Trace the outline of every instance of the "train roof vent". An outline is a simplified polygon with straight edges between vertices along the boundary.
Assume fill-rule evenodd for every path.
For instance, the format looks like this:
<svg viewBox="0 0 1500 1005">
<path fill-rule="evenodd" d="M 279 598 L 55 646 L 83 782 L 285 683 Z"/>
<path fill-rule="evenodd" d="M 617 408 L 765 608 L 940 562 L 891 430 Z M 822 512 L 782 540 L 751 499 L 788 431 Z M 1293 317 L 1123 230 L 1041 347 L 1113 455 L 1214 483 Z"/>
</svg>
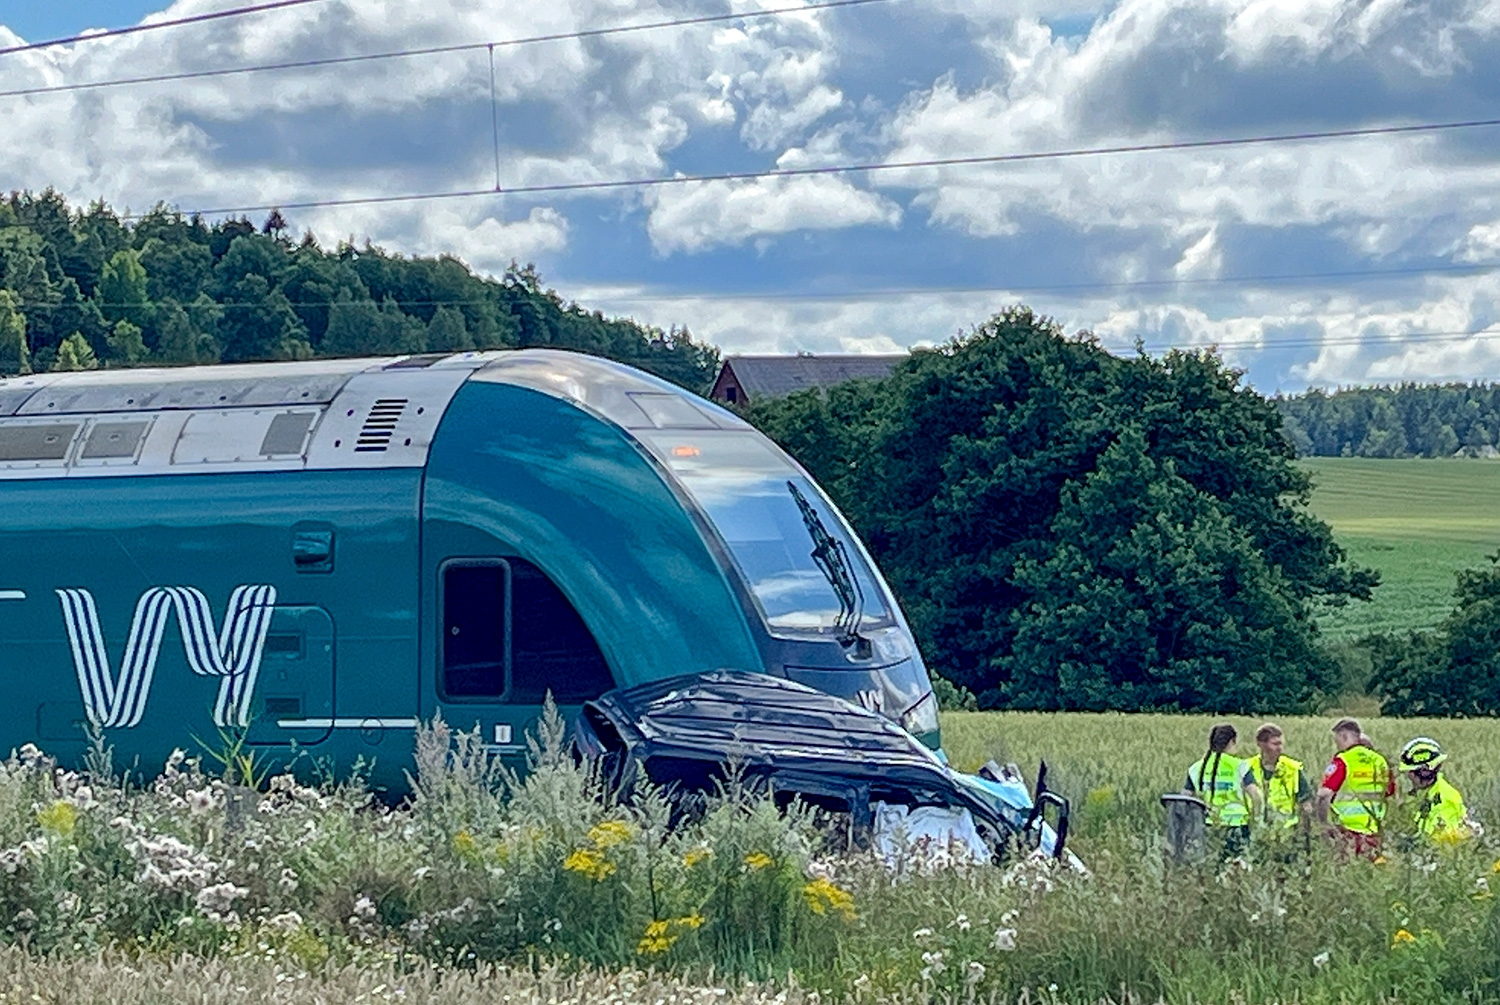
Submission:
<svg viewBox="0 0 1500 1005">
<path fill-rule="evenodd" d="M 372 405 L 364 421 L 355 446 L 355 452 L 383 452 L 387 450 L 397 424 L 408 403 L 408 398 L 378 398 Z"/>
</svg>

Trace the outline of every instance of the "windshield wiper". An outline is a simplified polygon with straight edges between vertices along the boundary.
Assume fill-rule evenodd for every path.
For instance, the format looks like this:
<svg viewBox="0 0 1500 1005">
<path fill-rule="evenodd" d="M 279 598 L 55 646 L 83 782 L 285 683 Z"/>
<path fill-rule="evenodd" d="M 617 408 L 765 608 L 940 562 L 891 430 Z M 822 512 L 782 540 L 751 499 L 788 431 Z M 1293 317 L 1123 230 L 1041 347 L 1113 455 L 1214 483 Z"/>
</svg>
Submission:
<svg viewBox="0 0 1500 1005">
<path fill-rule="evenodd" d="M 814 546 L 810 556 L 831 586 L 839 602 L 839 611 L 834 627 L 839 631 L 839 643 L 847 648 L 856 646 L 856 656 L 868 657 L 871 643 L 858 633 L 863 617 L 864 599 L 862 589 L 852 571 L 852 567 L 844 542 L 833 537 L 814 508 L 793 482 L 787 480 L 786 485 L 798 508 L 805 527 Z"/>
</svg>

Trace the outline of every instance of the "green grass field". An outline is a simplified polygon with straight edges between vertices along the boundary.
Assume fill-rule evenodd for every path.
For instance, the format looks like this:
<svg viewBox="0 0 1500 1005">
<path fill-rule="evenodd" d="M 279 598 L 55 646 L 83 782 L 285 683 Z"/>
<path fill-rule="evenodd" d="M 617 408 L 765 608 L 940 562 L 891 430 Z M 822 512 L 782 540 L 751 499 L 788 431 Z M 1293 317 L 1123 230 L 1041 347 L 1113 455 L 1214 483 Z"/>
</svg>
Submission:
<svg viewBox="0 0 1500 1005">
<path fill-rule="evenodd" d="M 1357 603 L 1325 615 L 1321 624 L 1330 639 L 1353 638 L 1377 631 L 1397 631 L 1432 627 L 1451 610 L 1456 569 L 1481 566 L 1500 546 L 1500 463 L 1458 459 L 1411 459 L 1309 458 L 1300 462 L 1313 473 L 1315 484 L 1311 510 L 1333 527 L 1336 537 L 1355 562 L 1381 570 L 1382 583 L 1372 604 Z"/>
</svg>

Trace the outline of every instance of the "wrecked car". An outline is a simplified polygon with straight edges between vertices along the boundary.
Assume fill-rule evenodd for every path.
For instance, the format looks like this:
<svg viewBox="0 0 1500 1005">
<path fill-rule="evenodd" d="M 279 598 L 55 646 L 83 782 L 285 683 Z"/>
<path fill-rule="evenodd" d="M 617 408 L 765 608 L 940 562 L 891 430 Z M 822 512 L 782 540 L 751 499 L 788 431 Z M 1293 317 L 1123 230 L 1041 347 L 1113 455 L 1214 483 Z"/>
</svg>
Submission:
<svg viewBox="0 0 1500 1005">
<path fill-rule="evenodd" d="M 584 705 L 573 739 L 577 755 L 595 764 L 609 787 L 626 795 L 643 780 L 662 788 L 678 813 L 690 813 L 735 774 L 744 785 L 767 788 L 782 805 L 798 802 L 847 822 L 850 844 L 880 848 L 890 843 L 892 831 L 914 829 L 969 844 L 977 861 L 995 861 L 1020 851 L 1064 858 L 1069 812 L 1067 801 L 1045 788 L 1045 764 L 1034 797 L 1014 767 L 998 768 L 992 761 L 978 776 L 961 773 L 891 720 L 839 698 L 792 681 L 757 673 L 722 671 L 670 679 L 612 691 Z M 1055 821 L 1043 819 L 1050 808 Z"/>
</svg>

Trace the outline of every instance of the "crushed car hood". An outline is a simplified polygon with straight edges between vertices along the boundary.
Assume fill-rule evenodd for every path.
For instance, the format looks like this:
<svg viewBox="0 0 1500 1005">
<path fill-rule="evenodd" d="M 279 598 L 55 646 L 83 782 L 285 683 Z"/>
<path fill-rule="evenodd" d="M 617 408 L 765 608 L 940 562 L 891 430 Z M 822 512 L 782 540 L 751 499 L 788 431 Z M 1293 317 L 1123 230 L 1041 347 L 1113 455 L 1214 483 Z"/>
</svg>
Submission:
<svg viewBox="0 0 1500 1005">
<path fill-rule="evenodd" d="M 625 789 L 639 781 L 642 769 L 650 781 L 671 791 L 710 792 L 723 781 L 731 764 L 747 778 L 768 781 L 775 792 L 848 813 L 857 828 L 868 827 L 875 803 L 967 810 L 996 850 L 1036 822 L 1025 786 L 988 786 L 952 770 L 940 757 L 887 718 L 802 684 L 757 673 L 719 671 L 675 678 L 611 692 L 585 705 L 574 741 L 581 755 L 607 763 L 615 784 Z M 1037 831 L 1046 852 L 1054 851 L 1049 827 Z"/>
</svg>

